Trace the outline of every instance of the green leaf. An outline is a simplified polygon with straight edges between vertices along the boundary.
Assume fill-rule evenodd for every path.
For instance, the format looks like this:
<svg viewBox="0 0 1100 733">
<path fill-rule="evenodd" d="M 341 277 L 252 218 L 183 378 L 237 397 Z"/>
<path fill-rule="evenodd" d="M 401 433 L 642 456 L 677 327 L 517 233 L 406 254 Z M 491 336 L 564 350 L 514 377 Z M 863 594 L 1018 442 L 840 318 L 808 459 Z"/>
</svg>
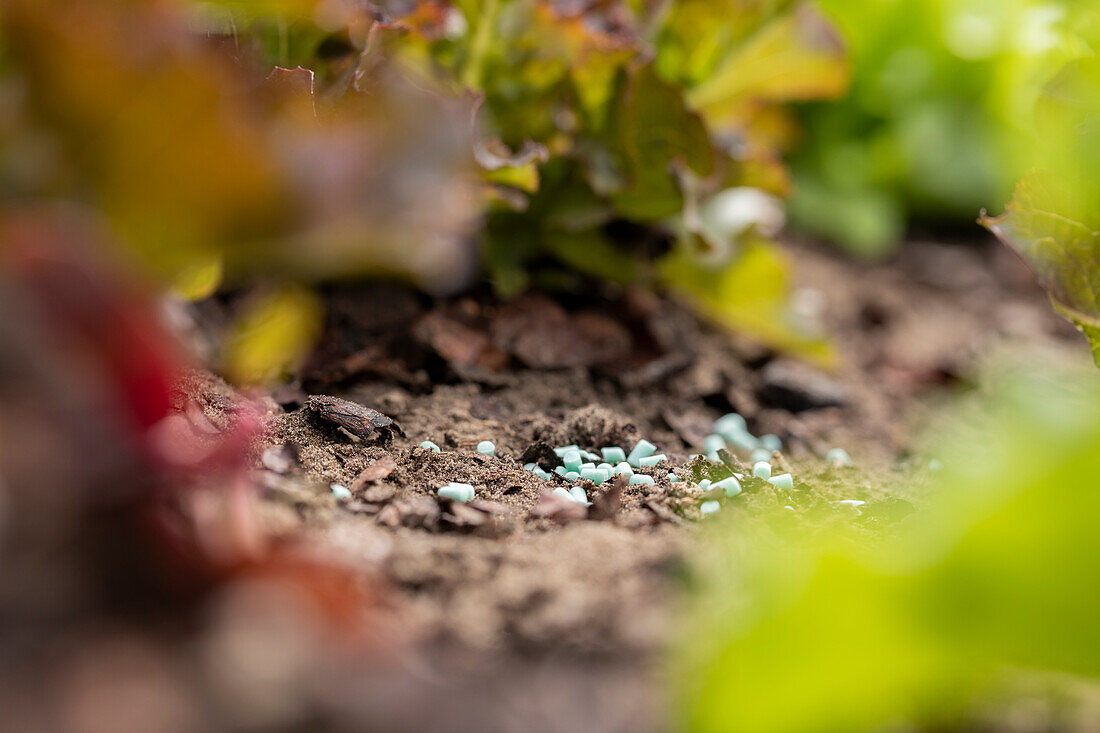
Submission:
<svg viewBox="0 0 1100 733">
<path fill-rule="evenodd" d="M 709 78 L 690 92 L 689 99 L 694 107 L 707 113 L 723 110 L 750 98 L 773 101 L 820 99 L 838 96 L 847 88 L 849 74 L 844 45 L 827 20 L 809 4 L 803 3 L 787 13 L 771 21 L 715 70 Z"/>
<path fill-rule="evenodd" d="M 1011 670 L 1025 668 L 1093 676 L 1100 674 L 1100 627 L 1095 622 L 1095 593 L 1100 584 L 1100 564 L 1083 560 L 1100 555 L 1100 492 L 1090 490 L 1100 470 L 1100 395 L 1094 378 L 1078 373 L 1013 378 L 983 394 L 981 412 L 957 416 L 940 449 L 945 467 L 928 498 L 930 505 L 899 528 L 896 539 L 868 548 L 843 532 L 820 533 L 786 522 L 791 531 L 774 533 L 782 517 L 712 524 L 709 546 L 697 553 L 702 594 L 682 644 L 673 647 L 679 661 L 672 676 L 680 686 L 687 731 L 776 733 L 971 729 L 960 718 L 969 703 Z"/>
<path fill-rule="evenodd" d="M 687 109 L 682 92 L 679 88 L 660 79 L 651 63 L 630 70 L 622 102 L 622 144 L 630 168 L 628 188 L 613 196 L 613 203 L 622 216 L 641 221 L 656 221 L 679 212 L 683 206 L 683 197 L 674 172 L 674 164 L 685 165 L 699 175 L 705 176 L 714 169 L 714 153 L 706 126 L 698 115 Z"/>
<path fill-rule="evenodd" d="M 791 320 L 788 310 L 789 280 L 787 263 L 775 247 L 760 239 L 745 244 L 738 258 L 731 264 L 715 269 L 701 264 L 698 259 L 679 247 L 659 264 L 659 275 L 662 282 L 671 292 L 690 303 L 697 311 L 717 324 L 746 335 L 774 348 L 794 354 L 825 368 L 835 367 L 836 355 L 831 344 L 819 335 L 802 331 Z"/>
<path fill-rule="evenodd" d="M 1035 173 L 1021 181 L 1011 202 L 1002 216 L 995 218 L 984 217 L 980 220 L 1002 241 L 1013 249 L 1029 264 L 1057 310 L 1074 323 L 1088 338 L 1096 361 L 1100 366 L 1100 232 L 1066 214 L 1069 195 L 1062 186 L 1043 174 Z"/>
</svg>

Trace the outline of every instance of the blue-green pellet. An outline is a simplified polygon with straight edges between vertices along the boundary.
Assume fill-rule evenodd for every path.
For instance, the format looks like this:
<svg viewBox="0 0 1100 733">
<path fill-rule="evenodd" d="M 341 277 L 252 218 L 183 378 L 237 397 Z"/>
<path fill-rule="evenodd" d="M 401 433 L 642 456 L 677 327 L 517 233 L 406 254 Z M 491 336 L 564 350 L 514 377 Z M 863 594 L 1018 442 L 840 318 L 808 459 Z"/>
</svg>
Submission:
<svg viewBox="0 0 1100 733">
<path fill-rule="evenodd" d="M 554 468 L 554 472 L 560 476 L 565 477 L 568 472 L 564 466 L 558 466 Z"/>
<path fill-rule="evenodd" d="M 655 485 L 655 481 L 653 477 L 641 474 L 634 474 L 629 480 L 629 484 L 632 485 L 642 484 L 651 486 Z"/>
<path fill-rule="evenodd" d="M 476 450 L 478 453 L 492 457 L 495 455 L 495 446 L 493 442 L 485 440 L 478 443 Z"/>
<path fill-rule="evenodd" d="M 647 457 L 640 458 L 638 462 L 640 467 L 654 466 L 663 461 L 667 461 L 667 456 L 664 454 L 655 454 Z"/>
<path fill-rule="evenodd" d="M 759 440 L 761 447 L 770 451 L 777 451 L 782 449 L 782 443 L 778 436 L 771 434 L 767 434 L 760 437 Z"/>
<path fill-rule="evenodd" d="M 578 465 L 577 470 L 592 469 L 596 468 L 596 464 L 591 462 L 586 462 Z"/>
<path fill-rule="evenodd" d="M 724 435 L 745 432 L 747 431 L 747 424 L 745 418 L 736 413 L 728 413 L 714 422 L 713 427 L 714 432 Z"/>
<path fill-rule="evenodd" d="M 740 484 L 736 478 L 731 476 L 713 483 L 713 488 L 719 488 L 723 490 L 728 498 L 734 497 L 740 494 L 742 490 Z"/>
<path fill-rule="evenodd" d="M 638 462 L 641 458 L 653 455 L 656 451 L 656 447 L 651 443 L 645 439 L 641 439 L 636 444 L 627 457 L 627 462 L 634 467 L 638 467 L 641 465 Z"/>
<path fill-rule="evenodd" d="M 568 470 L 574 471 L 578 470 L 581 463 L 581 455 L 579 451 L 575 450 L 566 451 L 561 457 L 564 465 Z"/>
<path fill-rule="evenodd" d="M 704 454 L 716 453 L 717 451 L 728 448 L 726 441 L 720 434 L 710 434 L 703 439 L 702 448 Z"/>
<path fill-rule="evenodd" d="M 826 461 L 835 466 L 849 466 L 854 465 L 850 456 L 843 448 L 832 448 L 826 455 Z"/>
<path fill-rule="evenodd" d="M 613 471 L 614 467 L 610 464 L 605 462 L 602 462 L 595 467 L 601 470 L 605 470 L 609 472 L 609 475 Z"/>
<path fill-rule="evenodd" d="M 579 447 L 574 444 L 570 445 L 557 447 L 553 449 L 555 453 L 559 458 L 563 457 L 566 452 L 573 451 L 579 451 Z"/>
<path fill-rule="evenodd" d="M 770 461 L 773 453 L 765 448 L 758 448 L 752 451 L 750 459 L 753 463 L 764 462 Z"/>
<path fill-rule="evenodd" d="M 772 471 L 770 463 L 766 461 L 759 461 L 753 464 L 753 475 L 758 478 L 765 480 L 768 480 L 771 476 Z"/>
<path fill-rule="evenodd" d="M 330 487 L 331 492 L 334 497 L 339 500 L 347 500 L 353 498 L 351 493 L 344 485 L 333 483 Z"/>
<path fill-rule="evenodd" d="M 634 475 L 633 467 L 628 463 L 622 460 L 613 470 L 613 475 L 617 475 L 622 474 L 628 476 L 628 477 Z"/>
<path fill-rule="evenodd" d="M 669 474 L 669 479 L 670 483 L 676 483 L 681 481 L 682 480 L 678 475 L 674 474 Z"/>
<path fill-rule="evenodd" d="M 710 479 L 702 479 L 698 484 L 698 488 L 705 491 L 709 489 L 712 483 Z"/>
<path fill-rule="evenodd" d="M 717 451 L 708 451 L 705 456 L 708 461 L 716 463 L 722 461 Z"/>
<path fill-rule="evenodd" d="M 582 451 L 583 455 L 587 461 L 598 462 L 603 460 L 601 455 L 588 451 Z"/>
<path fill-rule="evenodd" d="M 621 447 L 614 446 L 610 447 L 605 447 L 601 448 L 601 453 L 604 461 L 612 464 L 616 464 L 626 460 L 626 453 Z"/>
<path fill-rule="evenodd" d="M 570 494 L 577 503 L 585 505 L 589 505 L 590 503 L 582 486 L 573 486 L 569 491 Z"/>
<path fill-rule="evenodd" d="M 539 466 L 537 466 L 533 469 L 533 473 L 544 480 L 548 480 L 551 476 L 546 471 Z"/>
<path fill-rule="evenodd" d="M 571 501 L 575 501 L 574 497 L 570 494 L 568 490 L 563 487 L 558 486 L 554 489 L 552 493 L 554 496 Z"/>
<path fill-rule="evenodd" d="M 789 490 L 793 489 L 793 475 L 789 474 L 782 474 L 774 476 L 768 479 L 769 482 L 778 488 Z"/>
<path fill-rule="evenodd" d="M 533 471 L 537 464 L 533 462 L 529 462 L 531 463 L 524 464 L 523 469 L 529 471 Z"/>
<path fill-rule="evenodd" d="M 727 436 L 731 445 L 739 450 L 746 452 L 750 452 L 760 447 L 760 441 L 754 436 L 747 432 L 741 432 Z"/>
<path fill-rule="evenodd" d="M 572 482 L 576 481 L 580 479 L 580 474 L 575 471 L 568 471 L 564 476 L 565 480 Z"/>
<path fill-rule="evenodd" d="M 599 485 L 608 479 L 609 473 L 604 470 L 596 468 L 591 468 L 589 469 L 583 469 L 580 473 L 581 479 L 592 481 L 594 485 Z"/>
<path fill-rule="evenodd" d="M 474 498 L 475 491 L 472 485 L 462 483 L 452 482 L 438 489 L 437 494 L 441 497 L 462 503 L 466 503 Z"/>
<path fill-rule="evenodd" d="M 430 451 L 436 453 L 440 453 L 441 451 L 440 447 L 432 441 L 423 441 L 419 447 Z"/>
<path fill-rule="evenodd" d="M 708 515 L 713 514 L 719 511 L 721 507 L 720 503 L 717 501 L 709 501 L 701 503 L 700 507 L 700 512 L 704 515 Z"/>
</svg>

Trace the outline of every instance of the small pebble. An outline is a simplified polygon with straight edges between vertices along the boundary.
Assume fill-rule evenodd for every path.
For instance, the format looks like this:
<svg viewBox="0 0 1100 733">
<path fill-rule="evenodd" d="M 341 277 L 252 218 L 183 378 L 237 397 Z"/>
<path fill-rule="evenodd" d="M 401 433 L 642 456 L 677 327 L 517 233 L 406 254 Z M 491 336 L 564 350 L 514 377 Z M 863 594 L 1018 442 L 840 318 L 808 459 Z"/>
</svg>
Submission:
<svg viewBox="0 0 1100 733">
<path fill-rule="evenodd" d="M 642 484 L 651 486 L 655 485 L 655 481 L 653 477 L 641 474 L 636 474 L 630 477 L 629 482 L 630 485 Z"/>
<path fill-rule="evenodd" d="M 843 448 L 832 448 L 826 455 L 826 461 L 831 464 L 838 467 L 847 466 L 852 466 L 853 462 L 849 454 Z"/>
<path fill-rule="evenodd" d="M 712 487 L 723 489 L 727 497 L 730 498 L 734 497 L 740 494 L 742 490 L 738 480 L 734 477 L 731 476 L 714 483 Z"/>
<path fill-rule="evenodd" d="M 603 460 L 609 463 L 615 464 L 626 461 L 626 456 L 625 451 L 620 447 L 614 446 L 601 448 L 601 452 Z"/>
<path fill-rule="evenodd" d="M 495 455 L 495 446 L 493 442 L 486 440 L 478 443 L 476 450 L 481 454 L 492 457 Z"/>
<path fill-rule="evenodd" d="M 585 505 L 591 505 L 582 486 L 574 486 L 569 491 L 570 495 L 577 503 Z"/>
<path fill-rule="evenodd" d="M 664 454 L 656 454 L 654 455 L 640 458 L 638 462 L 640 467 L 654 466 L 663 461 L 667 461 L 667 456 Z"/>
<path fill-rule="evenodd" d="M 759 461 L 753 464 L 753 475 L 758 478 L 765 480 L 767 480 L 771 477 L 772 469 L 770 463 L 763 461 Z"/>
<path fill-rule="evenodd" d="M 330 487 L 331 492 L 334 497 L 339 500 L 347 500 L 353 498 L 351 493 L 344 485 L 333 483 Z"/>
<path fill-rule="evenodd" d="M 423 441 L 419 447 L 423 448 L 435 453 L 440 453 L 441 451 L 440 447 L 432 441 Z"/>
<path fill-rule="evenodd" d="M 437 494 L 441 497 L 462 503 L 466 503 L 474 498 L 475 491 L 472 485 L 462 483 L 452 482 L 437 490 Z"/>
<path fill-rule="evenodd" d="M 793 489 L 793 475 L 789 474 L 781 474 L 768 479 L 769 482 L 778 488 L 790 490 Z"/>
<path fill-rule="evenodd" d="M 760 437 L 759 440 L 761 447 L 769 451 L 778 451 L 782 449 L 782 443 L 778 436 L 771 434 L 767 434 Z"/>
<path fill-rule="evenodd" d="M 704 515 L 708 515 L 713 514 L 719 511 L 721 507 L 720 503 L 717 501 L 709 501 L 701 503 L 700 507 L 700 512 Z"/>
</svg>

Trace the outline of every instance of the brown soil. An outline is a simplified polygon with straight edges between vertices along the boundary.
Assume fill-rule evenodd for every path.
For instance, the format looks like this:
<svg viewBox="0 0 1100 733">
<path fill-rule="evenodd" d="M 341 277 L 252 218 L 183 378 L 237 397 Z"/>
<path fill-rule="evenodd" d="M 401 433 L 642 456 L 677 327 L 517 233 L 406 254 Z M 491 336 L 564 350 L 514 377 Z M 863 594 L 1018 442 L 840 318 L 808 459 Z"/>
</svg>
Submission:
<svg viewBox="0 0 1100 733">
<path fill-rule="evenodd" d="M 1074 331 L 1054 315 L 1021 266 L 1002 250 L 913 243 L 892 264 L 856 266 L 809 246 L 792 245 L 807 313 L 833 334 L 843 361 L 835 374 L 825 374 L 700 323 L 684 309 L 632 292 L 569 299 L 566 310 L 537 297 L 503 309 L 485 294 L 434 303 L 394 286 L 341 287 L 328 293 L 330 328 L 302 383 L 280 388 L 265 400 L 273 414 L 255 454 L 262 520 L 275 533 L 309 535 L 330 557 L 383 578 L 386 613 L 396 630 L 388 652 L 353 664 L 300 665 L 280 676 L 225 672 L 222 689 L 256 703 L 205 708 L 204 725 L 239 707 L 226 728 L 341 729 L 404 730 L 641 731 L 667 729 L 669 714 L 654 661 L 676 626 L 682 589 L 687 586 L 701 491 L 667 480 L 671 468 L 686 476 L 686 462 L 715 418 L 734 409 L 747 417 L 754 434 L 778 434 L 797 476 L 828 473 L 821 458 L 830 447 L 844 446 L 857 461 L 843 497 L 870 500 L 863 515 L 835 511 L 828 495 L 747 491 L 736 511 L 751 511 L 757 503 L 789 502 L 812 526 L 852 521 L 875 533 L 920 505 L 919 483 L 884 490 L 884 476 L 910 476 L 916 429 L 943 395 L 972 383 L 977 365 L 998 350 L 1084 354 Z M 521 468 L 557 445 L 629 447 L 644 436 L 672 460 L 648 470 L 656 484 L 626 486 L 616 512 L 610 494 L 585 518 L 552 511 L 541 496 L 555 485 Z M 302 408 L 308 394 L 333 394 L 378 411 L 398 422 L 405 435 L 364 440 Z M 208 373 L 195 373 L 184 387 L 216 427 L 225 428 L 234 391 Z M 133 657 L 167 678 L 188 674 L 139 645 L 119 665 L 143 670 Z M 435 489 L 451 481 L 473 484 L 478 499 L 465 506 L 436 498 Z M 496 444 L 496 457 L 478 455 L 474 446 L 486 438 Z M 333 482 L 352 489 L 351 501 L 333 499 Z M 156 704 L 187 711 L 192 701 L 156 700 Z M 418 447 L 426 439 L 438 443 L 440 454 Z M 147 693 L 168 696 L 169 681 Z"/>
</svg>

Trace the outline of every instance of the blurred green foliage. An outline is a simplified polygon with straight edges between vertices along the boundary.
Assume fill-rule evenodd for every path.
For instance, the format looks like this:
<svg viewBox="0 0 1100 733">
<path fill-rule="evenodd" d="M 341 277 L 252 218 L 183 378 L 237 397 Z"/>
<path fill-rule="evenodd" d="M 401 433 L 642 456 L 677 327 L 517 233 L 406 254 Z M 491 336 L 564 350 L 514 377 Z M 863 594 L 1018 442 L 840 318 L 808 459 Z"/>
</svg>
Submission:
<svg viewBox="0 0 1100 733">
<path fill-rule="evenodd" d="M 1043 87 L 1036 104 L 1035 121 L 1036 133 L 1030 147 L 1035 153 L 1037 167 L 1018 183 L 1012 200 L 1000 218 L 983 217 L 981 222 L 1026 260 L 1049 295 L 1054 306 L 1083 332 L 1091 345 L 1095 361 L 1100 366 L 1100 180 L 1095 173 L 1100 167 L 1100 60 L 1094 55 L 1084 55 L 1065 64 Z M 1085 39 L 1100 43 L 1100 12 L 1092 15 L 1092 25 L 1081 29 Z M 1093 2 L 1086 5 L 1096 9 L 1100 4 Z"/>
<path fill-rule="evenodd" d="M 1090 53 L 1086 28 L 1096 22 L 1095 3 L 1066 0 L 823 0 L 824 10 L 835 20 L 850 43 L 854 70 L 851 94 L 839 103 L 807 106 L 802 115 L 806 136 L 792 163 L 797 185 L 791 214 L 798 227 L 837 242 L 854 253 L 875 257 L 892 250 L 911 223 L 964 231 L 972 228 L 974 216 L 981 208 L 999 209 L 1010 196 L 1013 183 L 1035 164 L 1033 105 L 1043 84 L 1066 60 Z"/>
<path fill-rule="evenodd" d="M 902 525 L 890 528 L 891 538 L 872 543 L 855 536 L 847 524 L 833 531 L 792 524 L 790 518 L 733 514 L 710 531 L 700 552 L 701 582 L 694 615 L 686 619 L 672 675 L 688 730 L 750 733 L 843 732 L 894 729 L 954 730 L 976 694 L 986 695 L 1015 670 L 1036 669 L 1096 677 L 1100 672 L 1100 628 L 1095 619 L 1100 566 L 1093 560 L 1100 555 L 1100 493 L 1094 490 L 1100 467 L 1100 385 L 1088 374 L 1029 374 L 1001 375 L 980 402 L 950 416 L 940 448 L 945 469 L 932 483 L 927 505 Z"/>
<path fill-rule="evenodd" d="M 717 300 L 704 313 L 761 341 L 825 362 L 832 358 L 820 335 L 799 327 L 787 314 L 785 266 L 777 253 L 766 253 L 768 283 L 728 288 L 746 252 L 764 252 L 789 183 L 781 159 L 794 127 L 785 103 L 835 97 L 847 86 L 847 62 L 842 41 L 812 3 L 789 0 L 685 0 L 669 3 L 526 0 L 388 0 L 377 5 L 351 0 L 118 0 L 10 0 L 0 16 L 3 56 L 0 90 L 11 103 L 0 123 L 0 190 L 7 201 L 63 200 L 94 210 L 109 221 L 125 251 L 184 296 L 207 296 L 222 278 L 243 285 L 260 276 L 304 281 L 382 273 L 408 278 L 435 292 L 467 285 L 478 264 L 473 243 L 480 241 L 484 270 L 504 297 L 534 285 L 586 287 L 580 276 L 667 290 L 697 304 Z"/>
</svg>

